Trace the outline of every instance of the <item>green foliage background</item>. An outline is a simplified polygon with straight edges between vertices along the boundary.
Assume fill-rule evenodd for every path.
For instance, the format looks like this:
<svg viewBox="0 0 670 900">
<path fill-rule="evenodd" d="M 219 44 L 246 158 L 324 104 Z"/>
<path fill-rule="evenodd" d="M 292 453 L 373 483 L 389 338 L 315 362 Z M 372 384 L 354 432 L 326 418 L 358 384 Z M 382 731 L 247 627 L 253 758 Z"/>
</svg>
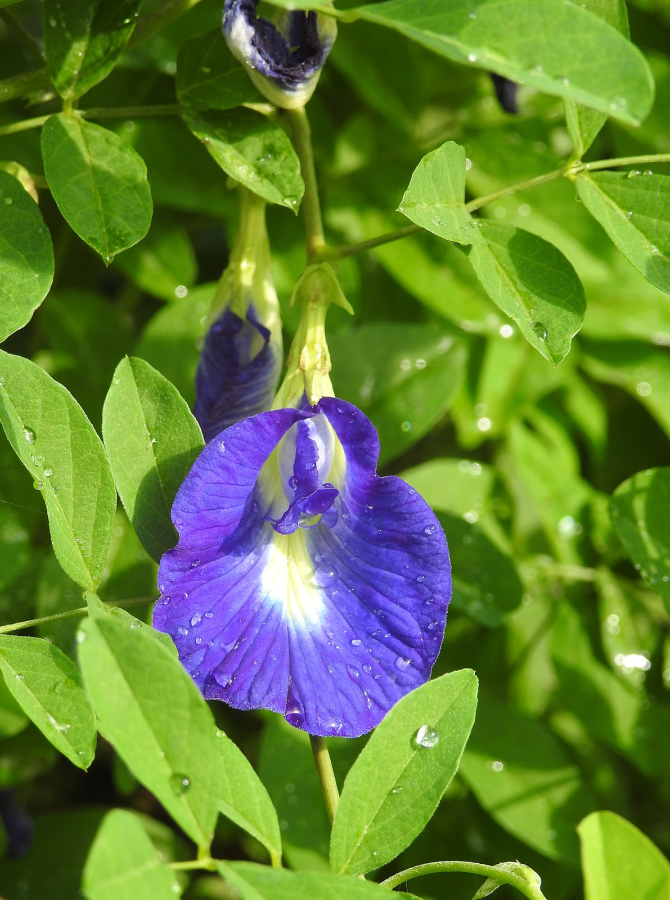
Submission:
<svg viewBox="0 0 670 900">
<path fill-rule="evenodd" d="M 453 554 L 454 596 L 436 676 L 470 667 L 478 674 L 480 706 L 460 767 L 429 824 L 379 877 L 431 860 L 521 861 L 540 873 L 547 898 L 567 900 L 583 896 L 578 824 L 593 811 L 611 810 L 642 830 L 666 855 L 670 854 L 670 523 L 670 315 L 670 221 L 667 162 L 608 172 L 554 180 L 490 203 L 480 210 L 488 251 L 441 239 L 438 226 L 410 214 L 412 174 L 424 156 L 450 140 L 464 147 L 467 201 L 566 166 L 573 153 L 563 100 L 522 84 L 516 117 L 500 110 L 486 69 L 458 63 L 375 23 L 373 3 L 367 21 L 344 24 L 309 109 L 327 237 L 334 244 L 362 241 L 409 224 L 398 208 L 430 230 L 342 260 L 337 271 L 356 317 L 334 307 L 329 318 L 334 390 L 363 409 L 380 432 L 382 474 L 400 474 L 423 493 L 440 517 Z M 137 600 L 131 612 L 147 622 L 157 571 L 120 506 L 112 522 L 111 475 L 100 462 L 103 447 L 53 386 L 40 395 L 44 371 L 72 393 L 99 434 L 109 384 L 120 421 L 105 439 L 114 470 L 114 442 L 132 438 L 120 425 L 131 389 L 123 374 L 158 395 L 163 388 L 150 367 L 120 362 L 128 354 L 154 366 L 192 406 L 193 378 L 209 305 L 237 226 L 237 198 L 231 178 L 270 145 L 283 164 L 241 173 L 267 200 L 272 263 L 289 343 L 298 319 L 287 303 L 306 262 L 302 220 L 294 215 L 303 187 L 288 139 L 251 110 L 221 111 L 260 97 L 221 50 L 219 0 L 202 0 L 171 25 L 120 57 L 127 36 L 112 48 L 107 77 L 98 81 L 84 67 L 75 84 L 67 76 L 67 49 L 54 44 L 50 75 L 65 98 L 82 94 L 83 109 L 131 108 L 95 122 L 59 114 L 40 129 L 3 133 L 3 125 L 61 110 L 44 76 L 0 108 L 0 161 L 22 165 L 39 190 L 39 208 L 52 238 L 56 277 L 47 298 L 51 249 L 9 166 L 0 183 L 30 220 L 25 227 L 39 272 L 17 310 L 0 274 L 3 357 L 0 362 L 0 482 L 0 626 L 83 607 L 82 589 L 97 590 L 103 602 Z M 78 893 L 87 852 L 104 813 L 119 806 L 139 813 L 138 867 L 147 832 L 162 861 L 191 858 L 191 851 L 135 767 L 131 750 L 101 739 L 88 773 L 68 740 L 49 737 L 45 712 L 24 715 L 20 697 L 0 680 L 0 789 L 12 788 L 37 825 L 29 858 L 0 861 L 0 893 L 9 900 L 72 900 Z M 285 861 L 299 871 L 328 872 L 329 828 L 306 737 L 265 713 L 238 713 L 217 704 L 215 722 L 250 758 L 277 810 Z M 550 257 L 535 287 L 550 305 L 559 293 L 570 309 L 556 318 L 559 343 L 548 341 L 536 313 L 512 322 L 485 292 L 486 252 L 510 253 L 505 226 L 518 226 L 556 246 L 575 268 L 587 299 L 582 328 L 569 346 L 582 315 L 560 258 Z M 670 153 L 670 11 L 664 0 L 634 0 L 629 5 L 631 35 L 655 74 L 656 101 L 641 126 L 609 118 L 586 153 L 586 160 Z M 236 797 L 220 788 L 216 857 L 265 862 L 278 848 L 264 794 L 255 821 L 235 819 Z M 49 452 L 85 462 L 92 483 L 64 504 L 21 432 L 43 415 L 50 424 Z M 648 900 L 669 896 L 670 870 L 641 837 L 613 817 L 582 824 L 581 836 L 610 833 L 611 864 L 644 851 L 659 888 Z M 49 663 L 74 678 L 76 617 L 41 622 L 31 633 L 64 652 Z M 72 157 L 59 155 L 66 135 L 89 152 L 102 207 L 92 211 L 73 185 Z M 0 80 L 35 69 L 37 60 L 6 19 L 0 21 Z M 470 898 L 477 886 L 471 875 L 440 873 L 411 885 L 421 898 Z M 170 387 L 179 414 L 177 486 L 199 446 L 200 435 Z M 190 810 L 193 793 L 169 811 L 192 839 L 211 827 L 211 810 Z M 211 874 L 190 884 L 179 874 L 187 898 L 228 898 L 231 889 Z M 340 786 L 365 741 L 329 741 Z M 88 639 L 110 648 L 128 622 L 88 622 Z M 160 555 L 172 535 L 165 510 L 152 536 L 146 517 L 134 524 Z M 39 35 L 42 12 L 36 1 L 12 5 L 13 20 Z M 0 636 L 0 668 L 10 684 L 21 651 Z M 95 697 L 93 643 L 81 661 L 99 718 L 112 731 Z M 92 712 L 85 703 L 75 714 L 90 756 Z M 235 864 L 221 873 L 244 892 L 253 875 Z M 633 216 L 601 227 L 612 200 Z M 138 821 L 118 811 L 108 825 L 122 835 Z M 636 897 L 636 878 L 622 874 L 616 897 Z M 581 116 L 584 133 L 598 114 L 568 105 L 568 116 Z M 175 879 L 161 868 L 156 889 L 170 894 Z M 84 547 L 67 531 L 72 517 L 80 516 Z M 284 896 L 316 896 L 308 880 Z M 204 59 L 220 80 L 199 84 Z M 166 783 L 181 775 L 189 756 L 164 774 Z M 167 107 L 160 115 L 134 115 L 138 106 Z M 168 672 L 167 649 L 147 650 Z M 135 885 L 128 897 L 164 897 Z M 539 245 L 526 238 L 523 254 L 531 259 Z M 56 560 L 40 491 L 51 515 Z M 423 204 L 430 195 L 424 183 L 413 182 Z M 87 897 L 104 897 L 89 876 Z M 240 781 L 251 776 L 235 756 Z M 183 122 L 177 102 L 192 108 Z"/>
</svg>

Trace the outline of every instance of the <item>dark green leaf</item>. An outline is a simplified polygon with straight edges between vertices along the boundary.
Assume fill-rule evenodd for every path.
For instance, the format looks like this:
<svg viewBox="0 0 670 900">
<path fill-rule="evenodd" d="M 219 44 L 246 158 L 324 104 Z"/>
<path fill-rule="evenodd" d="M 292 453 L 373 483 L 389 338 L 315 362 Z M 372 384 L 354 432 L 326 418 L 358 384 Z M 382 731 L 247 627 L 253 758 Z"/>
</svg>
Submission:
<svg viewBox="0 0 670 900">
<path fill-rule="evenodd" d="M 581 842 L 586 900 L 664 900 L 670 896 L 670 863 L 646 835 L 616 813 L 607 811 L 593 813 L 581 822 L 578 829 Z"/>
<path fill-rule="evenodd" d="M 0 171 L 0 342 L 27 323 L 48 292 L 54 275 L 54 259 L 51 239 L 37 205 L 18 180 L 5 172 Z"/>
<path fill-rule="evenodd" d="M 43 0 L 44 39 L 49 73 L 60 95 L 69 100 L 80 96 L 107 76 L 124 50 L 134 29 L 142 0 L 78 0 L 74 3 L 63 3 L 58 0 Z"/>
<path fill-rule="evenodd" d="M 109 549 L 116 505 L 116 493 L 109 464 L 101 442 L 82 410 L 66 389 L 53 380 L 38 366 L 26 359 L 12 356 L 0 351 L 0 420 L 10 443 L 42 493 L 46 505 L 54 550 L 62 566 L 71 578 L 87 590 L 94 590 L 99 582 Z"/>
<path fill-rule="evenodd" d="M 468 257 L 483 286 L 493 301 L 516 322 L 524 336 L 546 359 L 555 364 L 561 361 L 569 352 L 572 339 L 581 327 L 586 305 L 584 291 L 576 272 L 565 256 L 552 244 L 529 232 L 499 223 L 481 221 L 478 231 L 484 240 L 468 247 Z"/>
<path fill-rule="evenodd" d="M 252 83 L 241 64 L 237 61 L 228 48 L 220 27 L 184 43 L 180 48 L 177 63 L 177 91 L 180 102 L 185 105 L 200 110 L 212 109 L 225 110 L 233 108 L 245 103 L 262 102 L 261 96 Z"/>
<path fill-rule="evenodd" d="M 579 848 L 575 829 L 577 824 L 594 806 L 596 801 L 581 778 L 579 770 L 557 739 L 542 722 L 532 719 L 497 701 L 481 699 L 476 722 L 459 770 L 484 808 L 507 830 L 544 855 L 576 865 L 579 860 Z"/>
<path fill-rule="evenodd" d="M 510 0 L 495 3 L 490 0 L 454 0 L 447 5 L 440 0 L 389 0 L 384 3 L 366 5 L 355 10 L 362 18 L 397 30 L 434 51 L 462 63 L 469 63 L 548 93 L 571 99 L 625 121 L 638 124 L 649 111 L 653 98 L 653 81 L 648 66 L 641 53 L 613 28 L 593 14 L 575 5 L 554 0 Z"/>
<path fill-rule="evenodd" d="M 211 712 L 191 678 L 175 657 L 142 629 L 108 619 L 90 619 L 81 624 L 79 658 L 86 686 L 98 716 L 101 730 L 139 781 L 153 793 L 189 837 L 202 847 L 208 847 L 213 833 L 221 787 L 221 771 L 215 726 Z"/>
<path fill-rule="evenodd" d="M 438 678 L 413 691 L 396 704 L 375 731 L 347 776 L 335 817 L 331 841 L 331 870 L 340 873 L 366 873 L 391 861 L 425 828 L 456 771 L 473 724 L 477 705 L 477 678 L 471 670 L 462 670 Z"/>
<path fill-rule="evenodd" d="M 248 109 L 239 109 L 226 112 L 215 112 L 198 115 L 187 113 L 184 117 L 189 128 L 206 147 L 211 156 L 230 177 L 269 202 L 285 206 L 297 213 L 304 189 L 298 158 L 288 137 L 279 127 L 260 114 Z"/>
<path fill-rule="evenodd" d="M 110 263 L 116 254 L 138 242 L 146 235 L 151 221 L 152 201 L 143 160 L 133 149 L 113 132 L 72 115 L 60 114 L 49 118 L 43 127 L 41 144 L 46 176 L 54 198 L 62 214 L 76 233 L 100 254 L 106 263 Z"/>
<path fill-rule="evenodd" d="M 95 754 L 96 730 L 94 713 L 83 687 L 80 674 L 74 663 L 58 649 L 40 638 L 0 635 L 0 665 L 8 687 L 25 712 L 53 745 L 79 768 L 87 769 Z"/>
<path fill-rule="evenodd" d="M 177 536 L 170 517 L 171 507 L 177 491 L 196 458 L 204 446 L 200 428 L 174 386 L 149 364 L 139 358 L 125 358 L 117 368 L 103 410 L 103 435 L 118 490 L 129 517 L 147 552 L 157 560 L 176 543 Z"/>
<path fill-rule="evenodd" d="M 82 891 L 89 900 L 170 900 L 181 893 L 179 884 L 169 867 L 159 859 L 157 852 L 137 816 L 124 810 L 117 809 L 107 814 L 99 827 L 87 857 L 82 880 Z"/>
<path fill-rule="evenodd" d="M 670 521 L 667 516 L 670 505 L 670 468 L 657 468 L 638 473 L 621 485 L 615 492 L 612 498 L 610 508 L 615 529 L 629 556 L 642 576 L 663 599 L 667 609 L 670 610 Z"/>
<path fill-rule="evenodd" d="M 614 243 L 636 269 L 641 272 L 648 281 L 666 293 L 670 292 L 670 177 L 648 173 L 595 172 L 577 177 L 578 194 L 584 204 L 603 227 Z"/>
</svg>

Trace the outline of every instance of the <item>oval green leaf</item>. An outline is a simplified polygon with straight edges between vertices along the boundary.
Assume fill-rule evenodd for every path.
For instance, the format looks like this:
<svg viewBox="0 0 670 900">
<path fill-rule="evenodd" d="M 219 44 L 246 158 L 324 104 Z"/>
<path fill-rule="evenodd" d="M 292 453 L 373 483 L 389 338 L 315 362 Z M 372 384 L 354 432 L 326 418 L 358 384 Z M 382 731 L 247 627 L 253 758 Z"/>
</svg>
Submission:
<svg viewBox="0 0 670 900">
<path fill-rule="evenodd" d="M 363 874 L 390 862 L 420 834 L 434 813 L 443 794 L 457 770 L 475 718 L 478 681 L 472 670 L 463 670 L 442 676 L 413 691 L 392 708 L 375 731 L 346 778 L 333 824 L 330 855 L 332 872 L 340 873 Z"/>
<path fill-rule="evenodd" d="M 259 113 L 244 108 L 225 112 L 212 112 L 199 115 L 185 114 L 184 120 L 192 132 L 206 147 L 211 156 L 230 177 L 269 202 L 285 206 L 297 213 L 300 201 L 304 192 L 304 184 L 300 171 L 300 163 L 290 140 L 283 130 Z"/>
<path fill-rule="evenodd" d="M 148 363 L 139 358 L 125 358 L 117 368 L 103 410 L 103 435 L 117 487 L 127 513 L 147 552 L 157 560 L 177 542 L 177 536 L 169 514 L 177 491 L 204 445 L 200 428 L 187 405 L 173 385 Z"/>
<path fill-rule="evenodd" d="M 57 648 L 43 639 L 23 636 L 0 635 L 0 665 L 8 687 L 24 711 L 50 742 L 73 763 L 80 768 L 87 769 L 95 756 L 96 726 L 94 712 L 83 686 L 80 674 L 74 663 Z"/>
<path fill-rule="evenodd" d="M 41 145 L 46 177 L 58 207 L 72 229 L 109 264 L 116 254 L 140 241 L 148 232 L 152 214 L 152 203 L 145 163 L 136 151 L 111 131 L 72 115 L 61 114 L 49 117 L 42 130 Z"/>
<path fill-rule="evenodd" d="M 26 325 L 49 291 L 54 276 L 54 258 L 51 237 L 37 205 L 18 180 L 0 169 L 0 341 L 4 341 L 11 334 Z"/>
<path fill-rule="evenodd" d="M 54 380 L 41 368 L 29 360 L 0 352 L 0 419 L 6 435 L 18 457 L 31 474 L 45 501 L 54 551 L 65 572 L 85 589 L 94 591 L 100 580 L 110 546 L 116 503 L 116 492 L 109 464 L 101 441 L 81 408 L 69 392 Z"/>
</svg>

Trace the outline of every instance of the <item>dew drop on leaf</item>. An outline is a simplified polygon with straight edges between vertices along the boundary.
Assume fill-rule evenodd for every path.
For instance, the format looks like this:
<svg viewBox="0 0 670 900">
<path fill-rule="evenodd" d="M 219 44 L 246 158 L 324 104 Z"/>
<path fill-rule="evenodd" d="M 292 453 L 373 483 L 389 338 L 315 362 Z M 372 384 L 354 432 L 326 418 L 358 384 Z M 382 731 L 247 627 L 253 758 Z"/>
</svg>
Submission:
<svg viewBox="0 0 670 900">
<path fill-rule="evenodd" d="M 438 731 L 427 725 L 423 725 L 414 733 L 412 740 L 412 745 L 417 748 L 432 749 L 439 743 L 440 736 Z"/>
<path fill-rule="evenodd" d="M 174 773 L 170 778 L 170 786 L 177 796 L 180 796 L 186 793 L 190 787 L 190 779 L 186 776 L 180 773 Z"/>
</svg>

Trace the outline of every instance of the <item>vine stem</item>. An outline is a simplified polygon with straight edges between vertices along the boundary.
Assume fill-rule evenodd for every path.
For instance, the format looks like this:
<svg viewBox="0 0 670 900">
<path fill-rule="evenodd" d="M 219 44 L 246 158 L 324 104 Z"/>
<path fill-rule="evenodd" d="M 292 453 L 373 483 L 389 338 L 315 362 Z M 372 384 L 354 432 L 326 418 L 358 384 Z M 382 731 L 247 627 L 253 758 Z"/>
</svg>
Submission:
<svg viewBox="0 0 670 900">
<path fill-rule="evenodd" d="M 73 116 L 77 118 L 92 119 L 119 118 L 132 118 L 167 115 L 180 115 L 185 111 L 183 107 L 177 104 L 172 104 L 138 107 L 104 108 L 76 109 L 71 110 Z M 0 136 L 7 135 L 41 127 L 53 113 L 19 121 L 0 127 Z"/>
<path fill-rule="evenodd" d="M 305 185 L 305 191 L 302 203 L 302 208 L 305 225 L 308 259 L 309 262 L 325 258 L 324 253 L 326 246 L 318 189 L 310 127 L 306 112 L 303 108 L 288 111 L 293 135 L 293 142 L 300 161 L 302 175 Z"/>
<path fill-rule="evenodd" d="M 13 632 L 33 627 L 42 624 L 54 621 L 81 616 L 88 614 L 88 606 L 87 606 L 51 615 L 6 625 L 0 626 L 0 634 Z M 116 601 L 108 601 L 104 604 L 110 608 L 117 607 L 129 607 L 155 601 L 156 596 L 147 596 Z"/>
<path fill-rule="evenodd" d="M 639 165 L 670 162 L 670 154 L 654 154 L 637 156 L 614 158 L 585 163 L 573 163 L 543 175 L 535 177 L 473 200 L 464 205 L 468 212 L 475 211 L 491 203 L 517 193 L 552 181 L 562 177 L 573 177 L 584 171 L 591 171 L 630 165 Z M 410 225 L 374 238 L 339 247 L 328 247 L 324 245 L 316 254 L 321 259 L 335 262 L 357 253 L 367 251 L 424 231 L 420 226 Z"/>
<path fill-rule="evenodd" d="M 418 877 L 430 874 L 455 872 L 480 875 L 514 887 L 531 900 L 546 900 L 540 890 L 519 875 L 501 868 L 473 862 L 459 861 L 441 861 L 421 865 L 404 870 L 380 883 L 384 886 L 392 889 L 403 883 Z"/>
<path fill-rule="evenodd" d="M 324 738 L 318 736 L 310 735 L 310 740 L 316 766 L 329 819 L 332 824 L 339 801 L 339 794 L 330 756 Z"/>
</svg>

